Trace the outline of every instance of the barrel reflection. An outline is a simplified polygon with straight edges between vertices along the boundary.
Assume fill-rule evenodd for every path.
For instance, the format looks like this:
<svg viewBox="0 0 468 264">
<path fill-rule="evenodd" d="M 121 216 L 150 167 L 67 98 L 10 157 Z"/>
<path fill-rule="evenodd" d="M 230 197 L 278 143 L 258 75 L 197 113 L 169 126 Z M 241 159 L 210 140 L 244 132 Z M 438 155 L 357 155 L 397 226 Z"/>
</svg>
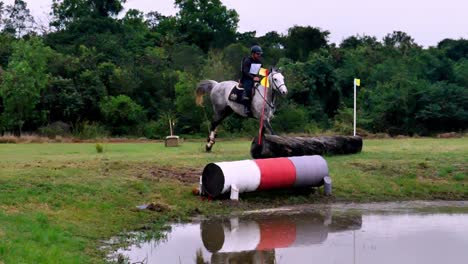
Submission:
<svg viewBox="0 0 468 264">
<path fill-rule="evenodd" d="M 275 259 L 275 249 L 280 248 L 299 247 L 323 243 L 327 239 L 329 232 L 339 232 L 360 229 L 362 224 L 362 218 L 360 214 L 342 216 L 338 215 L 331 216 L 331 210 L 318 212 L 307 212 L 284 214 L 262 215 L 235 217 L 228 219 L 203 221 L 200 226 L 201 230 L 201 237 L 206 250 L 212 253 L 211 259 L 211 263 L 274 263 Z"/>
</svg>

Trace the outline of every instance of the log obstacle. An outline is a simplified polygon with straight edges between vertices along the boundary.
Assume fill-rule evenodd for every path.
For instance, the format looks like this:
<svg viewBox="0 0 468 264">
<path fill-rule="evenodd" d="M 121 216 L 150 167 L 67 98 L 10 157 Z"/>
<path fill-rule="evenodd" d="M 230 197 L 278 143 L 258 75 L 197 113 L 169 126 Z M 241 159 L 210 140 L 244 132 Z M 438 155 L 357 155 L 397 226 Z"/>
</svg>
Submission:
<svg viewBox="0 0 468 264">
<path fill-rule="evenodd" d="M 310 137 L 288 137 L 273 135 L 263 135 L 261 145 L 258 141 L 258 137 L 255 137 L 251 145 L 251 156 L 255 159 L 281 157 L 285 157 L 309 155 L 328 155 L 351 154 L 361 152 L 363 143 L 362 138 L 357 136 L 332 136 Z"/>
<path fill-rule="evenodd" d="M 229 192 L 232 200 L 238 200 L 239 193 L 260 190 L 265 190 L 285 188 L 312 187 L 318 187 L 326 184 L 325 188 L 327 196 L 331 194 L 331 179 L 328 173 L 328 166 L 326 161 L 322 156 L 315 155 L 313 156 L 307 156 L 283 158 L 260 159 L 254 160 L 246 160 L 227 162 L 210 163 L 205 166 L 200 181 L 200 193 L 212 197 L 216 197 Z"/>
</svg>

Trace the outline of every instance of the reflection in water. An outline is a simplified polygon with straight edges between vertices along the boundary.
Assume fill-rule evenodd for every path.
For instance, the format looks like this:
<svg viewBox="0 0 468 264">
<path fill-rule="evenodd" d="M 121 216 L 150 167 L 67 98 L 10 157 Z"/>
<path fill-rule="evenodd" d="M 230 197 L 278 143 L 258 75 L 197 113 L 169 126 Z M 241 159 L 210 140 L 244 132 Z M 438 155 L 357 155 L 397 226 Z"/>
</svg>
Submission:
<svg viewBox="0 0 468 264">
<path fill-rule="evenodd" d="M 203 244 L 208 251 L 212 253 L 211 259 L 211 263 L 275 263 L 275 253 L 274 249 L 280 248 L 297 247 L 319 244 L 326 240 L 329 232 L 360 229 L 362 223 L 361 215 L 348 215 L 345 217 L 338 217 L 332 218 L 330 209 L 323 212 L 305 212 L 293 214 L 273 215 L 259 215 L 240 218 L 236 217 L 225 220 L 210 220 L 201 222 L 201 236 Z"/>
<path fill-rule="evenodd" d="M 431 213 L 419 214 L 409 211 L 374 212 L 362 210 L 328 210 L 262 215 L 258 215 L 206 220 L 195 223 L 173 225 L 165 241 L 153 241 L 134 245 L 127 249 L 122 249 L 117 252 L 129 257 L 131 263 L 246 263 L 364 263 L 386 263 L 390 264 L 401 263 L 465 263 L 468 258 L 468 213 L 450 214 Z"/>
</svg>

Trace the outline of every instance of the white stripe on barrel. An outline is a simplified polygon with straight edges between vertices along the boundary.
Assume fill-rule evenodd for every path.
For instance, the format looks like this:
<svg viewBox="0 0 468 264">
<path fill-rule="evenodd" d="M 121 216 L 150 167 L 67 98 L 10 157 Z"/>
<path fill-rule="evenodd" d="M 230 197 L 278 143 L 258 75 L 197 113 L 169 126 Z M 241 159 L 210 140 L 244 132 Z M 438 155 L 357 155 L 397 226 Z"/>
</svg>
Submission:
<svg viewBox="0 0 468 264">
<path fill-rule="evenodd" d="M 323 185 L 323 181 L 324 177 L 328 176 L 328 168 L 326 160 L 322 156 L 316 155 L 311 156 L 306 156 L 290 157 L 288 158 L 294 165 L 296 169 L 296 179 L 294 187 L 309 187 L 307 186 L 317 187 Z"/>
<path fill-rule="evenodd" d="M 202 175 L 202 183 L 204 192 L 213 197 L 229 192 L 232 185 L 238 188 L 239 193 L 255 191 L 260 184 L 261 175 L 260 170 L 256 163 L 252 160 L 242 160 L 240 161 L 209 163 L 204 169 Z"/>
</svg>

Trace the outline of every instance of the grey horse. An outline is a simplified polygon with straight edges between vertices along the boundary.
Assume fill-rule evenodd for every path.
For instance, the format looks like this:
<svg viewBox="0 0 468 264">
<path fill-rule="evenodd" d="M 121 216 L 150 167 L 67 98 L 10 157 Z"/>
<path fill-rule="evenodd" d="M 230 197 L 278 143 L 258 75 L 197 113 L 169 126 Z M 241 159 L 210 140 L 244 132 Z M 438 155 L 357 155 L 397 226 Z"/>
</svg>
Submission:
<svg viewBox="0 0 468 264">
<path fill-rule="evenodd" d="M 209 135 L 207 140 L 206 151 L 210 151 L 215 142 L 217 128 L 222 121 L 228 116 L 234 112 L 243 117 L 248 117 L 244 112 L 244 105 L 230 100 L 228 98 L 231 91 L 238 83 L 234 81 L 228 81 L 218 82 L 211 80 L 203 80 L 198 85 L 196 92 L 197 97 L 196 101 L 198 105 L 203 105 L 203 95 L 209 93 L 214 112 Z M 251 112 L 252 110 L 252 118 L 260 119 L 263 107 L 265 106 L 263 115 L 264 127 L 270 134 L 274 134 L 270 121 L 275 110 L 274 102 L 277 93 L 282 95 L 286 95 L 288 91 L 284 81 L 284 76 L 274 68 L 268 76 L 270 87 L 266 89 L 261 85 L 254 87 L 255 93 L 252 99 Z"/>
</svg>

